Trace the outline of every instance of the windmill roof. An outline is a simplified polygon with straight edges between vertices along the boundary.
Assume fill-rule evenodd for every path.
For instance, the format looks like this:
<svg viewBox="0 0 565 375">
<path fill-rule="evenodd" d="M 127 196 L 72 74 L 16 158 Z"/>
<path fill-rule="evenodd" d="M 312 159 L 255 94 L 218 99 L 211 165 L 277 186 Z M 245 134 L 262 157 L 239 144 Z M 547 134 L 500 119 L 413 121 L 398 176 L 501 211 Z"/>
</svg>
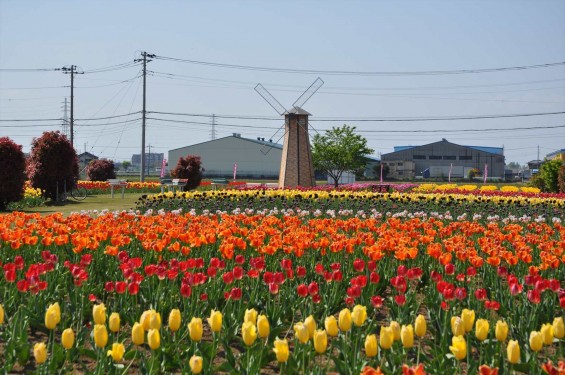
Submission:
<svg viewBox="0 0 565 375">
<path fill-rule="evenodd" d="M 311 115 L 310 113 L 299 107 L 294 107 L 290 110 L 286 112 L 290 114 L 307 115 Z"/>
</svg>

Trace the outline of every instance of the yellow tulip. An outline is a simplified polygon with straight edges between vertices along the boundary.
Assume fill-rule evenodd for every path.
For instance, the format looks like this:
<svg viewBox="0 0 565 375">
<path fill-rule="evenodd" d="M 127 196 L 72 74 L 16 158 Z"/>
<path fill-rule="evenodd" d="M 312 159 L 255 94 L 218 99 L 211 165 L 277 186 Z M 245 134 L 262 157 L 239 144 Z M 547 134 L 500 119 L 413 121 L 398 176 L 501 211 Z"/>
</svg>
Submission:
<svg viewBox="0 0 565 375">
<path fill-rule="evenodd" d="M 391 327 L 381 327 L 380 332 L 380 338 L 379 338 L 381 348 L 387 350 L 391 348 L 394 341 L 394 335 L 393 331 Z"/>
<path fill-rule="evenodd" d="M 148 331 L 147 338 L 148 344 L 151 349 L 154 350 L 158 349 L 160 346 L 160 335 L 159 330 L 155 329 L 151 329 Z"/>
<path fill-rule="evenodd" d="M 181 319 L 182 321 L 180 310 L 178 309 L 172 309 L 169 315 L 168 323 L 169 329 L 173 332 L 175 332 L 179 330 L 181 325 Z"/>
<path fill-rule="evenodd" d="M 342 332 L 346 332 L 350 330 L 352 325 L 352 321 L 351 314 L 350 310 L 347 308 L 345 308 L 340 311 L 338 319 L 339 328 Z"/>
<path fill-rule="evenodd" d="M 552 324 L 548 323 L 547 324 L 543 324 L 541 329 L 541 333 L 544 345 L 551 345 L 553 342 L 553 337 L 554 337 Z"/>
<path fill-rule="evenodd" d="M 112 345 L 112 349 L 107 351 L 107 356 L 111 356 L 114 361 L 117 362 L 121 361 L 125 352 L 125 349 L 123 344 L 119 343 L 113 343 Z"/>
<path fill-rule="evenodd" d="M 93 306 L 93 310 L 92 311 L 94 323 L 100 325 L 105 323 L 106 319 L 106 308 L 104 304 L 102 303 L 103 304 L 98 304 Z"/>
<path fill-rule="evenodd" d="M 353 308 L 352 315 L 352 319 L 355 326 L 359 327 L 363 325 L 366 320 L 367 316 L 366 307 L 361 305 L 357 305 Z"/>
<path fill-rule="evenodd" d="M 40 343 L 36 343 L 34 346 L 33 352 L 35 359 L 36 364 L 41 364 L 45 362 L 47 358 L 47 350 L 46 345 L 42 342 Z"/>
<path fill-rule="evenodd" d="M 531 350 L 537 352 L 541 350 L 543 346 L 543 338 L 541 332 L 537 331 L 532 331 L 530 334 L 529 340 L 530 348 Z"/>
<path fill-rule="evenodd" d="M 74 343 L 75 337 L 73 330 L 71 328 L 67 328 L 62 333 L 61 340 L 62 346 L 66 349 L 71 349 Z"/>
<path fill-rule="evenodd" d="M 189 365 L 191 370 L 193 374 L 198 374 L 202 371 L 203 365 L 203 358 L 200 356 L 193 355 L 190 359 L 189 361 Z"/>
<path fill-rule="evenodd" d="M 404 348 L 412 348 L 414 345 L 414 332 L 413 327 L 410 323 L 409 325 L 403 325 L 401 329 L 400 336 L 401 334 L 401 340 Z"/>
<path fill-rule="evenodd" d="M 308 331 L 309 340 L 310 339 L 312 339 L 316 330 L 317 326 L 316 322 L 313 316 L 311 315 L 305 319 L 304 324 L 306 327 Z"/>
<path fill-rule="evenodd" d="M 5 314 L 4 309 L 2 304 L 0 304 L 0 324 L 1 326 L 4 322 Z"/>
<path fill-rule="evenodd" d="M 338 330 L 338 326 L 336 318 L 334 316 L 330 316 L 326 318 L 324 323 L 327 334 L 332 337 L 336 337 L 337 336 L 339 332 Z"/>
<path fill-rule="evenodd" d="M 145 335 L 145 331 L 143 327 L 140 323 L 135 322 L 132 328 L 131 334 L 132 338 L 132 342 L 136 345 L 143 345 L 145 340 L 144 335 Z"/>
<path fill-rule="evenodd" d="M 223 316 L 221 312 L 214 310 L 212 310 L 209 318 L 207 319 L 211 329 L 214 332 L 220 332 L 222 325 L 223 320 Z"/>
<path fill-rule="evenodd" d="M 197 342 L 201 341 L 203 333 L 202 319 L 193 317 L 188 325 L 189 333 L 191 340 Z"/>
<path fill-rule="evenodd" d="M 560 318 L 554 318 L 553 323 L 553 336 L 559 339 L 563 339 L 565 336 L 565 326 L 563 317 L 558 317 Z"/>
<path fill-rule="evenodd" d="M 276 338 L 274 344 L 274 348 L 273 350 L 276 355 L 277 362 L 282 363 L 288 362 L 287 361 L 289 357 L 289 350 L 288 343 L 286 339 L 281 340 L 278 338 Z"/>
<path fill-rule="evenodd" d="M 476 338 L 480 341 L 484 341 L 488 336 L 489 332 L 489 324 L 488 320 L 484 319 L 478 319 L 476 322 L 476 327 L 475 334 Z"/>
<path fill-rule="evenodd" d="M 265 315 L 259 315 L 257 319 L 257 328 L 258 334 L 260 338 L 266 338 L 269 336 L 270 330 L 270 325 L 268 319 Z"/>
<path fill-rule="evenodd" d="M 159 329 L 161 325 L 161 318 L 160 313 L 159 313 L 152 309 L 153 310 L 147 310 L 143 312 L 140 319 L 140 323 L 143 327 L 144 330 L 147 331 L 150 329 Z"/>
<path fill-rule="evenodd" d="M 370 334 L 372 335 L 367 335 L 364 346 L 365 346 L 365 353 L 367 357 L 374 357 L 378 354 L 378 350 L 377 339 L 375 334 Z"/>
<path fill-rule="evenodd" d="M 464 309 L 463 310 L 461 314 L 461 318 L 463 322 L 465 332 L 468 332 L 472 331 L 475 320 L 475 314 L 474 310 Z"/>
<path fill-rule="evenodd" d="M 495 335 L 497 340 L 501 342 L 505 341 L 507 337 L 509 328 L 507 323 L 503 321 L 499 320 L 498 320 L 495 327 Z"/>
<path fill-rule="evenodd" d="M 401 335 L 400 334 L 401 328 L 400 324 L 396 321 L 391 321 L 390 325 L 389 325 L 393 333 L 394 341 L 397 341 L 401 339 Z"/>
<path fill-rule="evenodd" d="M 461 336 L 465 334 L 465 329 L 463 320 L 459 317 L 455 316 L 451 318 L 451 326 L 452 332 L 454 336 Z"/>
<path fill-rule="evenodd" d="M 59 303 L 54 303 L 56 304 L 51 304 L 48 308 L 45 314 L 45 325 L 47 329 L 51 330 L 55 329 L 55 328 L 60 321 L 61 317 Z"/>
<path fill-rule="evenodd" d="M 109 324 L 108 324 L 110 331 L 115 333 L 119 331 L 121 322 L 119 313 L 115 312 L 114 312 L 110 315 L 109 320 Z"/>
<path fill-rule="evenodd" d="M 520 347 L 517 340 L 510 340 L 507 347 L 507 358 L 510 363 L 514 364 L 519 363 L 520 359 Z"/>
<path fill-rule="evenodd" d="M 308 328 L 301 322 L 299 322 L 294 325 L 295 336 L 301 344 L 302 343 L 306 343 L 309 341 L 309 337 Z"/>
<path fill-rule="evenodd" d="M 106 346 L 108 339 L 108 335 L 107 330 L 105 325 L 100 324 L 96 324 L 94 327 L 94 331 L 93 335 L 94 337 L 95 345 L 100 348 L 104 348 Z"/>
<path fill-rule="evenodd" d="M 416 336 L 420 337 L 424 337 L 426 333 L 427 329 L 427 324 L 424 316 L 420 314 L 421 315 L 418 315 L 415 321 L 415 332 Z"/>
<path fill-rule="evenodd" d="M 313 337 L 315 351 L 319 354 L 321 354 L 325 352 L 326 351 L 328 342 L 327 338 L 327 334 L 325 330 L 316 330 Z"/>
<path fill-rule="evenodd" d="M 256 310 L 254 309 L 246 309 L 244 317 L 244 322 L 250 322 L 255 325 L 256 325 L 257 318 L 258 314 Z"/>
<path fill-rule="evenodd" d="M 244 342 L 247 346 L 251 346 L 255 341 L 257 338 L 257 331 L 255 325 L 252 321 L 247 321 L 243 323 L 242 328 L 242 337 Z"/>
<path fill-rule="evenodd" d="M 467 349 L 466 342 L 463 336 L 459 335 L 460 336 L 454 336 L 452 339 L 452 344 L 449 348 L 452 353 L 457 360 L 461 360 L 465 358 L 467 353 Z"/>
</svg>

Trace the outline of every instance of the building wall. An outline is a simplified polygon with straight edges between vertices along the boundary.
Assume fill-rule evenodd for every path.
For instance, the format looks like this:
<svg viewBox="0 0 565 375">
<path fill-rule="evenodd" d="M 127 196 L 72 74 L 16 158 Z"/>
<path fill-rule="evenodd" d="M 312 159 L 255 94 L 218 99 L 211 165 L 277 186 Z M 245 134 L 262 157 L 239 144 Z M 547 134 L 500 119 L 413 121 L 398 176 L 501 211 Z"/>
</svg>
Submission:
<svg viewBox="0 0 565 375">
<path fill-rule="evenodd" d="M 399 161 L 397 160 L 412 161 L 415 163 L 415 175 L 420 176 L 422 171 L 431 167 L 445 167 L 449 168 L 452 163 L 454 167 L 462 167 L 463 171 L 469 168 L 475 168 L 483 171 L 486 163 L 488 166 L 488 177 L 495 177 L 504 178 L 504 171 L 505 161 L 503 155 L 486 152 L 444 141 L 443 141 L 415 147 L 395 152 L 381 155 L 383 162 L 388 161 Z M 452 175 L 452 177 L 460 177 Z"/>
<path fill-rule="evenodd" d="M 169 151 L 168 156 L 168 171 L 174 169 L 180 157 L 184 157 L 188 155 L 200 155 L 205 177 L 212 177 L 217 176 L 232 177 L 234 164 L 237 163 L 237 176 L 244 178 L 254 177 L 259 178 L 278 178 L 282 152 L 282 148 L 270 147 L 248 139 L 235 136 L 231 136 L 210 141 Z M 264 154 L 268 149 L 269 153 Z"/>
<path fill-rule="evenodd" d="M 382 163 L 389 166 L 389 172 L 387 176 L 388 177 L 401 180 L 409 180 L 414 179 L 416 174 L 415 169 L 415 162 L 408 160 L 390 160 L 384 161 L 384 159 Z"/>
</svg>

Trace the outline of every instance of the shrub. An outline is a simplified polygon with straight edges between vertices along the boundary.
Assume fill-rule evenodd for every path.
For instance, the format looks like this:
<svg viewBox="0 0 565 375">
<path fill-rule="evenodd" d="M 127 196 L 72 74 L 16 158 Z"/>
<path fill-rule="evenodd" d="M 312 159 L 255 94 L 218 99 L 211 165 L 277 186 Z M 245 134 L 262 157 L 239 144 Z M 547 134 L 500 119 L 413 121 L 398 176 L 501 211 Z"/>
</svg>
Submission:
<svg viewBox="0 0 565 375">
<path fill-rule="evenodd" d="M 555 159 L 557 160 L 553 160 L 545 161 L 541 166 L 539 174 L 544 183 L 545 191 L 549 192 L 553 192 L 555 193 L 559 191 L 558 184 L 558 174 L 560 169 L 562 165 L 562 161 Z"/>
<path fill-rule="evenodd" d="M 27 173 L 33 187 L 39 188 L 45 192 L 45 196 L 54 200 L 57 198 L 57 185 L 60 193 L 66 184 L 66 189 L 70 190 L 78 177 L 78 160 L 76 152 L 65 135 L 62 134 L 58 131 L 51 132 L 44 132 L 42 136 L 33 140 L 31 152 L 27 167 Z"/>
<path fill-rule="evenodd" d="M 468 171 L 468 176 L 469 180 L 473 180 L 474 177 L 477 177 L 482 175 L 481 171 L 479 169 L 475 168 L 472 169 Z"/>
<path fill-rule="evenodd" d="M 201 161 L 200 156 L 194 155 L 188 155 L 184 158 L 180 157 L 176 167 L 171 172 L 171 176 L 175 178 L 183 179 L 187 179 L 187 182 L 183 190 L 188 191 L 196 188 L 200 185 L 202 178 L 202 174 L 204 170 L 201 166 Z"/>
<path fill-rule="evenodd" d="M 9 137 L 0 137 L 0 210 L 4 210 L 9 202 L 16 202 L 23 199 L 25 179 L 25 158 L 22 150 L 22 146 L 15 144 Z"/>
<path fill-rule="evenodd" d="M 558 175 L 558 184 L 559 192 L 561 193 L 565 193 L 565 165 L 562 165 L 559 170 Z"/>
<path fill-rule="evenodd" d="M 92 160 L 88 165 L 86 171 L 88 177 L 90 181 L 105 181 L 109 179 L 116 179 L 115 166 L 113 161 L 105 159 L 98 159 L 96 160 Z"/>
</svg>

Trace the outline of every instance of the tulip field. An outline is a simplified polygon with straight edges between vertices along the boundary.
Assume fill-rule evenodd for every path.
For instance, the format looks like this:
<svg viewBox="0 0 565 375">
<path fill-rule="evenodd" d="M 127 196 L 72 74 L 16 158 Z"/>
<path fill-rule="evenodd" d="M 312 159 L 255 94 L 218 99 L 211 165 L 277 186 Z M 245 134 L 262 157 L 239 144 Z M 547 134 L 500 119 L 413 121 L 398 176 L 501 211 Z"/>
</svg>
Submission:
<svg viewBox="0 0 565 375">
<path fill-rule="evenodd" d="M 454 187 L 444 191 L 429 190 L 383 193 L 362 191 L 233 189 L 143 196 L 132 211 L 41 215 L 16 212 L 0 215 L 0 364 L 5 373 L 172 374 L 327 374 L 565 374 L 565 195 L 510 189 L 495 191 Z"/>
</svg>

